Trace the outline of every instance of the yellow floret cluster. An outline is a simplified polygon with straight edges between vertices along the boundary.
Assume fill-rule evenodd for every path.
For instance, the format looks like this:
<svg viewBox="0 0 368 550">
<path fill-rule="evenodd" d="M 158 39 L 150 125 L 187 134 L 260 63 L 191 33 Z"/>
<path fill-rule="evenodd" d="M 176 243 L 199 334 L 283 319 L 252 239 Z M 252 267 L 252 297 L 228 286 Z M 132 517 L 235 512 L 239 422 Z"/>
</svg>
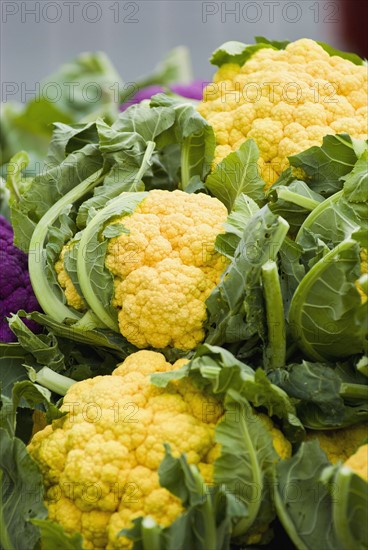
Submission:
<svg viewBox="0 0 368 550">
<path fill-rule="evenodd" d="M 347 467 L 351 469 L 358 475 L 365 480 L 368 481 L 368 443 L 360 447 L 344 464 Z"/>
<path fill-rule="evenodd" d="M 331 463 L 335 464 L 340 461 L 345 462 L 355 453 L 359 446 L 367 440 L 368 436 L 368 425 L 364 423 L 337 430 L 315 431 L 309 431 L 307 437 L 309 439 L 318 438 L 321 448 L 326 454 Z M 368 462 L 368 453 L 367 455 L 367 464 Z"/>
<path fill-rule="evenodd" d="M 130 216 L 123 217 L 120 221 L 129 232 L 111 239 L 108 245 L 105 264 L 114 276 L 115 292 L 113 304 L 119 311 L 118 317 L 120 331 L 130 342 L 139 348 L 149 347 L 162 348 L 169 346 L 184 350 L 192 349 L 203 340 L 206 311 L 205 301 L 218 283 L 227 265 L 225 257 L 214 251 L 214 245 L 217 235 L 223 232 L 227 214 L 226 207 L 218 200 L 204 194 L 190 194 L 177 190 L 172 192 L 153 189 Z"/>
<path fill-rule="evenodd" d="M 143 350 L 129 356 L 111 375 L 99 376 L 76 383 L 67 392 L 60 410 L 70 413 L 35 434 L 27 449 L 39 465 L 43 476 L 49 518 L 63 526 L 67 533 L 79 532 L 84 536 L 84 549 L 128 549 L 132 544 L 126 537 L 117 537 L 122 528 L 132 528 L 132 520 L 141 516 L 150 516 L 162 527 L 170 525 L 183 511 L 182 501 L 160 486 L 157 470 L 164 456 L 164 443 L 168 443 L 175 458 L 185 452 L 188 463 L 197 465 L 206 483 L 212 483 L 214 463 L 221 450 L 215 439 L 215 427 L 223 416 L 223 405 L 211 394 L 198 389 L 188 378 L 172 382 L 164 389 L 153 386 L 148 375 L 157 372 L 164 372 L 181 367 L 187 360 L 178 360 L 173 366 L 167 362 L 162 354 Z M 275 429 L 269 419 L 262 419 L 271 429 L 276 449 L 285 457 L 290 455 L 291 448 L 279 430 Z"/>
<path fill-rule="evenodd" d="M 78 311 L 84 311 L 86 308 L 86 304 L 82 297 L 80 296 L 71 279 L 65 268 L 64 261 L 65 257 L 65 253 L 69 250 L 69 242 L 62 249 L 59 258 L 54 266 L 58 281 L 61 287 L 63 288 L 68 305 L 72 307 Z"/>
<path fill-rule="evenodd" d="M 288 165 L 288 157 L 315 145 L 320 147 L 323 137 L 328 134 L 347 133 L 356 138 L 366 139 L 368 128 L 368 72 L 366 66 L 359 66 L 338 56 L 331 56 L 312 39 L 300 39 L 286 46 L 285 50 L 265 48 L 258 51 L 242 66 L 230 63 L 223 65 L 215 75 L 214 82 L 207 86 L 199 111 L 213 127 L 217 141 L 215 165 L 249 138 L 255 139 L 260 151 L 259 170 L 268 187 L 271 185 Z"/>
</svg>

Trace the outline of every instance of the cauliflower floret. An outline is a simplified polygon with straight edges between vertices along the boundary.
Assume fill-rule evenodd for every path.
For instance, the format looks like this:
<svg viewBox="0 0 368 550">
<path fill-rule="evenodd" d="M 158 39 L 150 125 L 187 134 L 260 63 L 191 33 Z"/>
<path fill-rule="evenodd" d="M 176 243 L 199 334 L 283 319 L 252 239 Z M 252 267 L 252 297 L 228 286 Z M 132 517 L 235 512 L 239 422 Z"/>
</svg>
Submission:
<svg viewBox="0 0 368 550">
<path fill-rule="evenodd" d="M 272 185 L 288 164 L 287 157 L 300 152 L 315 145 L 320 146 L 325 135 L 345 132 L 359 139 L 367 139 L 368 113 L 366 108 L 368 97 L 368 73 L 365 66 L 359 66 L 338 56 L 331 56 L 313 40 L 301 39 L 287 45 L 284 51 L 267 48 L 260 49 L 241 67 L 233 63 L 224 64 L 214 76 L 214 83 L 208 85 L 203 101 L 198 108 L 203 117 L 213 126 L 217 144 L 215 155 L 214 167 L 227 155 L 238 148 L 247 138 L 254 138 L 260 150 L 260 173 L 266 182 L 266 187 Z"/>
</svg>

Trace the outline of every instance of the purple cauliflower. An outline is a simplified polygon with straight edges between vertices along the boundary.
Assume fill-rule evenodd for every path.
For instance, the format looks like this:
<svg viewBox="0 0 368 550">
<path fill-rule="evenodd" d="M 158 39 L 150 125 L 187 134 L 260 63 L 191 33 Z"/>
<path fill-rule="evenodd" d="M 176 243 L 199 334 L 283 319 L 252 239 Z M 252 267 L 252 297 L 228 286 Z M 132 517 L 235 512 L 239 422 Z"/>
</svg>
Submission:
<svg viewBox="0 0 368 550">
<path fill-rule="evenodd" d="M 20 309 L 30 312 L 37 310 L 40 311 L 40 307 L 33 292 L 28 271 L 27 255 L 22 251 L 13 245 L 13 231 L 11 225 L 4 217 L 0 216 L 0 263 L 1 267 L 0 272 L 0 342 L 9 342 L 16 341 L 16 337 L 9 328 L 6 318 L 12 313 L 16 313 Z M 42 329 L 37 323 L 28 320 L 24 320 L 25 324 L 34 332 L 38 332 Z"/>
<path fill-rule="evenodd" d="M 119 107 L 122 112 L 132 105 L 137 104 L 144 100 L 149 99 L 154 95 L 160 93 L 174 93 L 183 97 L 200 101 L 203 97 L 203 90 L 208 83 L 201 80 L 197 80 L 187 84 L 174 84 L 169 86 L 168 88 L 160 85 L 151 85 L 139 90 L 128 100 L 124 104 Z"/>
</svg>

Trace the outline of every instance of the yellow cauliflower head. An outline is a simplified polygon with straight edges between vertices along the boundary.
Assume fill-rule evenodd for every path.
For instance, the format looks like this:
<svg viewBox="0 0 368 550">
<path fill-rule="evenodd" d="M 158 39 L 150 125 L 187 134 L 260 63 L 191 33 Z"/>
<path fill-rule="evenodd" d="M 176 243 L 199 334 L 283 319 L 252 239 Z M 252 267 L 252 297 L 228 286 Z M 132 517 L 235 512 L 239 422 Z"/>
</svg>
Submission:
<svg viewBox="0 0 368 550">
<path fill-rule="evenodd" d="M 179 360 L 173 365 L 167 362 L 162 354 L 144 349 L 131 355 L 109 375 L 101 376 L 75 383 L 66 393 L 61 410 L 69 413 L 36 433 L 28 446 L 29 453 L 38 463 L 43 476 L 49 518 L 62 525 L 67 533 L 80 532 L 84 538 L 83 547 L 87 549 L 130 549 L 132 544 L 127 538 L 117 536 L 122 529 L 132 527 L 132 520 L 141 516 L 151 516 L 162 528 L 171 525 L 183 511 L 181 500 L 159 485 L 158 468 L 165 454 L 164 443 L 168 443 L 175 458 L 185 453 L 188 463 L 197 465 L 206 484 L 213 484 L 214 464 L 222 449 L 215 439 L 215 426 L 225 417 L 222 402 L 211 393 L 198 389 L 188 377 L 170 382 L 166 388 L 155 387 L 150 381 L 151 374 L 180 368 L 187 360 Z M 275 449 L 283 459 L 290 456 L 291 450 L 282 434 L 264 414 L 259 416 L 270 431 Z"/>
<path fill-rule="evenodd" d="M 155 372 L 163 372 L 178 368 L 184 363 L 181 359 L 171 366 L 160 353 L 143 350 L 129 356 L 111 375 L 99 376 L 76 383 L 69 390 L 64 398 L 61 410 L 70 413 L 35 434 L 27 449 L 38 463 L 43 474 L 49 518 L 61 524 L 68 533 L 79 532 L 84 536 L 84 547 L 88 549 L 130 548 L 131 544 L 128 539 L 116 536 L 121 529 L 132 527 L 132 520 L 137 517 L 149 515 L 163 526 L 170 525 L 183 510 L 180 500 L 160 486 L 157 470 L 164 456 L 164 443 L 169 443 L 174 457 L 186 452 L 188 462 L 198 466 L 207 482 L 212 480 L 213 463 L 217 455 L 214 437 L 215 425 L 223 413 L 222 406 L 214 397 L 199 390 L 188 379 L 170 384 L 165 390 L 151 385 L 149 375 Z"/>
<path fill-rule="evenodd" d="M 205 301 L 218 283 L 227 265 L 225 257 L 214 251 L 214 245 L 217 235 L 223 232 L 227 214 L 226 207 L 218 200 L 204 194 L 190 194 L 177 190 L 172 192 L 153 189 L 130 216 L 123 217 L 120 221 L 129 232 L 111 239 L 108 245 L 105 264 L 114 277 L 115 294 L 113 304 L 118 310 L 119 327 L 122 335 L 139 348 L 151 347 L 162 348 L 169 346 L 184 350 L 194 349 L 204 338 L 203 325 L 206 319 Z"/>
<path fill-rule="evenodd" d="M 368 98 L 368 75 L 366 66 L 359 66 L 338 56 L 331 56 L 313 40 L 301 39 L 287 45 L 283 51 L 265 48 L 258 51 L 242 66 L 232 63 L 224 64 L 214 76 L 214 81 L 206 88 L 203 101 L 198 108 L 200 112 L 214 128 L 217 144 L 214 164 L 219 163 L 226 155 L 235 150 L 248 138 L 253 138 L 260 149 L 259 170 L 267 185 L 271 185 L 288 165 L 288 156 L 296 154 L 314 145 L 320 146 L 325 135 L 345 132 L 356 138 L 367 139 L 368 113 L 366 106 Z"/>
</svg>

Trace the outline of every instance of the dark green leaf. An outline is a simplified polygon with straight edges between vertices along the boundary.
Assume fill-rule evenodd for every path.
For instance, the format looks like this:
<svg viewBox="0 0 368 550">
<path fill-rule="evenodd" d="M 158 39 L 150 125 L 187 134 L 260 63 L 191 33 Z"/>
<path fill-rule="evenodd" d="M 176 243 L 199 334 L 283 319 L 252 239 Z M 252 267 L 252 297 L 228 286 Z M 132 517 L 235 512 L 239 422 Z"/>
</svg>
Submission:
<svg viewBox="0 0 368 550">
<path fill-rule="evenodd" d="M 350 203 L 356 203 L 363 202 L 368 203 L 368 148 L 360 157 L 357 161 L 352 171 L 341 178 L 344 182 L 344 194 L 349 202 Z M 368 207 L 367 203 L 365 207 Z"/>
<path fill-rule="evenodd" d="M 47 511 L 43 501 L 43 484 L 41 474 L 37 465 L 29 455 L 23 442 L 17 438 L 11 438 L 5 430 L 0 429 L 1 442 L 0 449 L 0 474 L 1 496 L 0 519 L 1 528 L 0 533 L 0 543 L 3 548 L 8 550 L 24 550 L 26 540 L 28 548 L 33 548 L 39 538 L 39 531 L 29 520 L 35 518 L 42 519 L 46 517 Z"/>
<path fill-rule="evenodd" d="M 322 147 L 314 146 L 298 154 L 289 157 L 290 165 L 296 168 L 301 168 L 306 173 L 308 185 L 316 192 L 324 196 L 328 196 L 341 190 L 342 186 L 341 178 L 350 172 L 353 168 L 356 162 L 357 158 L 350 136 L 346 134 L 338 134 L 324 136 Z"/>
<path fill-rule="evenodd" d="M 316 548 L 322 548 L 326 550 L 347 550 L 338 538 L 332 519 L 333 499 L 339 498 L 335 491 L 331 492 L 321 481 L 321 476 L 325 468 L 330 465 L 325 454 L 320 448 L 317 441 L 302 443 L 297 453 L 288 460 L 279 462 L 276 467 L 277 473 L 277 486 L 274 494 L 277 513 L 287 533 L 297 548 L 301 550 Z"/>
<path fill-rule="evenodd" d="M 260 278 L 262 265 L 269 259 L 275 259 L 288 230 L 288 225 L 284 220 L 273 215 L 266 205 L 254 215 L 244 229 L 243 234 L 235 252 L 234 259 L 224 273 L 220 282 L 206 301 L 208 312 L 208 335 L 206 339 L 207 343 L 219 345 L 225 342 L 237 342 L 249 339 L 256 334 L 265 339 L 265 312 Z"/>
</svg>

